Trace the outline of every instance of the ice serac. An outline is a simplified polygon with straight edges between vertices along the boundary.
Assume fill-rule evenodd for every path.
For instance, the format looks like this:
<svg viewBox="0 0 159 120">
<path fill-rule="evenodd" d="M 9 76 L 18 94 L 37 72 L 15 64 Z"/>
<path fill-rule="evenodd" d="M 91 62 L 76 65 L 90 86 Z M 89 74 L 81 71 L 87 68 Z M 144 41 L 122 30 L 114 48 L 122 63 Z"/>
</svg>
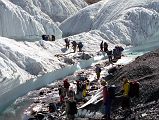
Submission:
<svg viewBox="0 0 159 120">
<path fill-rule="evenodd" d="M 158 34 L 159 30 L 158 15 L 159 15 L 158 11 L 159 7 L 159 1 L 157 0 L 130 0 L 109 0 L 100 11 L 98 15 L 97 16 L 92 29 L 97 29 L 99 30 L 108 36 L 108 38 L 114 40 L 119 41 L 127 45 L 140 46 L 146 43 L 148 44 L 153 43 L 159 42 L 157 39 Z"/>
<path fill-rule="evenodd" d="M 67 19 L 60 25 L 60 29 L 63 31 L 63 35 L 66 36 L 77 34 L 83 32 L 87 32 L 91 30 L 98 30 L 102 32 L 106 36 L 107 40 L 119 42 L 126 45 L 138 46 L 142 46 L 143 44 L 147 46 L 158 43 L 159 27 L 158 19 L 159 13 L 159 1 L 157 0 L 106 0 L 101 2 L 104 2 L 102 3 L 97 3 L 87 7 L 79 11 L 78 13 L 71 17 Z"/>
<path fill-rule="evenodd" d="M 9 1 L 4 0 L 0 0 L 0 28 L 1 26 L 0 32 L 0 36 L 2 36 L 16 39 L 17 40 L 23 40 L 34 41 L 41 38 L 41 35 L 44 34 L 48 33 L 49 34 L 56 34 L 54 35 L 58 38 L 61 38 L 62 33 L 61 31 L 51 20 L 49 21 L 45 19 L 41 19 L 37 17 L 32 16 L 32 15 L 25 11 L 20 7 L 14 4 Z"/>
<path fill-rule="evenodd" d="M 56 22 L 62 22 L 64 20 L 77 12 L 78 12 L 79 8 L 81 9 L 82 8 L 86 6 L 87 5 L 84 0 L 81 0 L 78 4 L 76 3 L 78 2 L 74 1 L 75 4 L 72 3 L 72 0 L 38 0 L 37 4 L 39 1 L 39 6 L 38 6 L 42 11 L 48 15 Z"/>
<path fill-rule="evenodd" d="M 48 16 L 55 22 L 62 22 L 64 20 L 77 12 L 78 12 L 78 10 L 83 8 L 83 7 L 87 6 L 87 3 L 83 0 L 19 0 L 21 1 L 17 0 L 9 0 L 11 1 L 15 4 L 22 7 L 23 9 L 33 15 L 34 13 L 39 14 L 43 16 L 44 18 L 46 15 Z M 38 17 L 37 15 L 36 17 Z"/>
<path fill-rule="evenodd" d="M 79 11 L 78 13 L 62 22 L 60 26 L 59 27 L 63 32 L 63 36 L 68 36 L 77 34 L 83 32 L 87 32 L 91 30 L 92 26 L 92 25 L 94 21 L 95 16 L 97 15 L 99 10 L 100 10 L 101 6 L 103 6 L 104 2 L 100 2 L 95 4 L 94 4 L 87 7 Z"/>
</svg>

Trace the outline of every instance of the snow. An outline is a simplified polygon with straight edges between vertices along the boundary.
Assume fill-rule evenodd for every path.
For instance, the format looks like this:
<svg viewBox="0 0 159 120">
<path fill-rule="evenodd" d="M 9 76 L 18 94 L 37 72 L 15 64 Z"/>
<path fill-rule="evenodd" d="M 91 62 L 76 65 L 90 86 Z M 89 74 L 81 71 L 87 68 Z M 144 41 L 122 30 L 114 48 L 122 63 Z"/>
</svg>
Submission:
<svg viewBox="0 0 159 120">
<path fill-rule="evenodd" d="M 94 22 L 94 19 L 100 9 L 103 5 L 104 2 L 100 2 L 95 4 L 94 4 L 87 7 L 79 11 L 78 13 L 62 22 L 60 26 L 59 27 L 63 32 L 63 36 L 68 36 L 77 34 L 83 32 L 87 32 L 91 30 L 93 22 Z M 71 30 L 70 28 L 71 25 Z"/>
<path fill-rule="evenodd" d="M 2 109 L 5 106 L 11 101 L 20 96 L 23 95 L 31 90 L 36 89 L 48 84 L 55 80 L 62 78 L 65 76 L 69 75 L 82 68 L 85 68 L 89 66 L 94 62 L 103 58 L 104 57 L 102 54 L 98 57 L 92 57 L 91 59 L 87 60 L 80 60 L 78 57 L 83 54 L 81 53 L 69 53 L 73 51 L 72 50 L 71 48 L 67 50 L 64 48 L 64 44 L 65 44 L 63 39 L 60 39 L 53 42 L 51 41 L 45 41 L 41 40 L 36 42 L 30 42 L 24 41 L 18 42 L 12 39 L 4 38 L 5 37 L 0 37 L 0 49 L 1 61 L 0 66 L 1 70 L 0 89 L 1 90 L 0 97 L 1 104 L 0 105 Z M 74 40 L 78 42 L 81 41 L 83 42 L 84 46 L 83 50 L 87 53 L 92 55 L 93 56 L 97 55 L 100 49 L 99 46 L 101 40 L 108 42 L 109 46 L 110 49 L 114 47 L 114 45 L 105 40 L 99 36 L 94 32 L 91 33 L 82 33 L 78 35 L 74 36 L 70 36 L 69 38 L 72 42 Z M 74 65 L 66 64 L 64 61 L 65 58 L 75 59 L 75 63 Z M 61 55 L 63 57 L 54 57 L 57 55 Z M 5 97 L 8 101 L 3 101 L 4 99 Z M 14 97 L 9 95 L 16 94 Z M 23 91 L 20 90 L 23 89 Z M 90 47 L 85 47 L 88 46 Z"/>
<path fill-rule="evenodd" d="M 113 49 L 115 45 L 121 45 L 124 47 L 129 45 L 133 46 L 130 51 L 137 50 L 143 51 L 146 47 L 146 50 L 158 47 L 159 43 L 158 39 L 159 27 L 159 4 L 158 0 L 105 0 L 89 6 L 82 0 L 20 0 L 0 0 L 0 37 L 0 48 L 0 92 L 0 110 L 4 109 L 6 106 L 18 97 L 25 94 L 31 90 L 39 88 L 64 77 L 74 73 L 76 71 L 90 66 L 95 62 L 104 58 L 106 55 L 100 52 L 99 53 L 101 41 L 107 42 L 109 46 L 109 49 Z M 83 53 L 71 53 L 72 49 L 67 50 L 64 48 L 65 44 L 62 38 L 62 30 L 64 36 L 69 36 L 68 38 L 72 41 L 83 42 L 84 46 L 83 50 L 87 54 L 93 57 L 88 60 L 81 60 L 80 57 Z M 41 34 L 53 34 L 57 37 L 56 41 L 45 41 L 41 40 Z M 96 103 L 101 96 L 99 90 L 96 95 L 91 98 L 83 107 L 91 103 Z M 126 64 L 134 59 L 134 55 L 129 57 L 123 57 L 123 59 L 118 61 L 117 64 Z M 72 60 L 74 64 L 66 63 L 67 60 Z M 21 40 L 21 42 L 17 42 L 16 40 Z M 33 42 L 26 42 L 28 41 L 35 41 Z M 8 38 L 14 38 L 15 40 Z"/>
<path fill-rule="evenodd" d="M 30 41 L 36 40 L 40 38 L 42 34 L 54 34 L 57 38 L 61 38 L 62 34 L 61 30 L 57 27 L 55 23 L 53 23 L 50 19 L 50 21 L 46 19 L 39 19 L 37 22 L 36 18 L 25 11 L 21 8 L 8 1 L 4 0 L 0 0 L 0 25 L 1 29 L 0 31 L 0 35 L 3 36 L 11 38 L 14 38 L 18 40 L 25 40 L 23 39 Z M 45 24 L 45 28 L 44 26 Z"/>
<path fill-rule="evenodd" d="M 151 46 L 155 46 L 156 42 L 158 45 L 158 37 L 159 27 L 158 18 L 159 20 L 158 0 L 108 0 L 104 0 L 106 1 L 99 2 L 90 6 L 87 7 L 81 10 L 75 15 L 67 19 L 60 25 L 60 29 L 63 31 L 63 35 L 66 36 L 88 31 L 93 30 L 98 30 L 102 33 L 104 34 L 105 38 L 109 41 L 116 41 L 116 42 L 124 44 L 128 46 L 130 46 L 129 45 L 137 47 L 136 46 L 142 47 L 140 46 L 147 44 L 147 45 L 154 44 Z M 75 25 L 70 29 L 68 28 L 72 25 Z"/>
<path fill-rule="evenodd" d="M 20 6 L 26 11 L 32 15 L 41 19 L 45 19 L 45 17 L 49 17 L 55 22 L 61 22 L 70 16 L 74 14 L 79 10 L 87 6 L 86 2 L 83 0 L 28 0 L 20 0 L 22 1 L 16 0 L 10 0 L 10 1 L 19 6 Z"/>
</svg>

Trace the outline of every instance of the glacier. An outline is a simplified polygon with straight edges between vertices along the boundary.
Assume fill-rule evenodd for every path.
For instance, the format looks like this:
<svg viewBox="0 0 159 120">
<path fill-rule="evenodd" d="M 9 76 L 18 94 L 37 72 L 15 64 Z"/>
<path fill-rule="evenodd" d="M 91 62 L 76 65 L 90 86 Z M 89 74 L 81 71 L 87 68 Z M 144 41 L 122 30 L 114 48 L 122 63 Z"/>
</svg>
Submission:
<svg viewBox="0 0 159 120">
<path fill-rule="evenodd" d="M 81 32 L 84 32 L 92 30 L 98 30 L 104 34 L 105 34 L 107 40 L 116 41 L 126 45 L 129 46 L 129 45 L 134 46 L 141 46 L 144 44 L 154 43 L 155 46 L 156 42 L 158 45 L 158 40 L 157 38 L 159 30 L 158 18 L 159 12 L 158 14 L 159 3 L 158 5 L 158 0 L 140 0 L 142 1 L 134 0 L 106 0 L 101 2 L 99 2 L 85 8 L 79 11 L 76 15 L 71 17 L 67 19 L 63 22 L 61 23 L 60 28 L 63 32 L 64 36 L 77 34 Z M 70 24 L 71 25 L 75 25 L 70 30 L 69 28 Z M 82 30 L 81 28 L 82 25 Z"/>
<path fill-rule="evenodd" d="M 72 59 L 79 56 L 79 53 L 73 54 L 71 49 L 67 50 L 64 47 L 64 39 L 62 36 L 67 37 L 72 41 L 74 40 L 78 42 L 82 41 L 84 45 L 84 51 L 95 56 L 99 54 L 100 46 L 101 41 L 107 42 L 109 46 L 109 49 L 113 49 L 115 45 L 121 45 L 124 47 L 130 47 L 130 52 L 137 50 L 143 51 L 144 50 L 151 50 L 158 47 L 159 43 L 158 37 L 159 29 L 159 0 L 105 0 L 88 6 L 84 0 L 46 0 L 48 1 L 40 0 L 0 0 L 0 37 L 0 61 L 0 91 L 1 89 L 0 98 L 0 107 L 1 109 L 5 107 L 16 98 L 23 95 L 31 90 L 39 88 L 55 80 L 63 77 L 72 73 L 81 67 L 84 68 L 84 66 L 90 65 L 95 61 L 95 57 L 89 61 L 85 61 L 83 62 L 79 60 L 75 61 L 75 65 L 70 65 L 64 62 L 64 58 Z M 58 38 L 54 41 L 45 41 L 41 40 L 41 34 L 54 34 Z M 63 72 L 68 71 L 64 74 L 59 76 L 59 72 Z M 64 57 L 57 57 L 54 55 L 61 55 Z M 15 94 L 13 98 L 9 95 L 12 95 Z M 101 59 L 104 57 L 101 54 Z M 5 102 L 3 98 L 7 99 Z"/>
<path fill-rule="evenodd" d="M 59 29 L 58 24 L 67 18 L 74 14 L 79 10 L 87 6 L 87 4 L 84 0 L 79 2 L 79 0 L 74 1 L 62 0 L 52 0 L 48 1 L 40 0 L 33 0 L 35 1 L 29 0 L 20 0 L 22 1 L 16 0 L 0 0 L 0 29 L 0 36 L 11 38 L 21 41 L 36 41 L 41 39 L 41 35 L 45 34 L 54 35 L 55 35 L 56 39 L 62 38 L 62 31 Z"/>
</svg>

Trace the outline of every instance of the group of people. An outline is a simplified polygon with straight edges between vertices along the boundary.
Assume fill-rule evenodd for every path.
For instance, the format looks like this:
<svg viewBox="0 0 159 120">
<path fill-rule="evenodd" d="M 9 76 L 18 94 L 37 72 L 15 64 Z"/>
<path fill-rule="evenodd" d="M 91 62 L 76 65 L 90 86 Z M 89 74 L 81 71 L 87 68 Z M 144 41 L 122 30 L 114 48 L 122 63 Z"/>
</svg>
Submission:
<svg viewBox="0 0 159 120">
<path fill-rule="evenodd" d="M 67 117 L 68 120 L 74 120 L 75 115 L 77 112 L 77 102 L 83 101 L 84 97 L 86 97 L 88 89 L 89 89 L 88 86 L 89 86 L 89 82 L 85 77 L 81 76 L 80 76 L 76 82 L 76 86 L 77 90 L 76 88 L 77 91 L 75 91 L 73 87 L 70 87 L 70 82 L 69 84 L 68 79 L 66 79 L 63 81 L 63 85 L 59 85 L 58 90 L 59 90 L 60 102 L 61 106 L 64 106 L 65 108 L 66 113 Z"/>
<path fill-rule="evenodd" d="M 108 45 L 105 41 L 103 44 L 103 40 L 100 45 L 100 51 L 105 52 L 106 52 L 110 63 L 116 62 L 117 60 L 121 58 L 122 52 L 124 50 L 123 47 L 119 46 L 114 46 L 116 47 L 112 50 L 108 50 Z"/>
<path fill-rule="evenodd" d="M 75 54 L 77 48 L 78 46 L 79 52 L 82 52 L 83 44 L 82 42 L 77 43 L 76 41 L 72 41 L 71 44 L 72 42 L 72 48 Z M 63 39 L 65 40 L 65 43 L 66 49 L 69 49 L 70 43 L 70 40 L 67 38 Z"/>
<path fill-rule="evenodd" d="M 127 113 L 131 113 L 130 103 L 130 99 L 134 97 L 139 97 L 139 82 L 137 81 L 131 81 L 127 78 L 129 77 L 124 76 L 122 77 L 123 85 L 121 87 L 121 91 L 119 92 L 116 91 L 116 86 L 114 85 L 108 85 L 108 84 L 105 79 L 100 78 L 100 75 L 102 70 L 100 66 L 100 65 L 97 64 L 95 70 L 96 76 L 96 80 L 99 81 L 100 79 L 100 82 L 103 87 L 103 97 L 104 111 L 105 115 L 102 117 L 105 118 L 107 120 L 111 120 L 110 116 L 112 101 L 116 99 L 114 98 L 119 98 L 121 102 L 120 104 L 124 112 L 124 117 L 125 117 L 129 114 Z M 113 73 L 114 75 L 118 68 L 119 70 L 120 68 L 120 66 L 116 66 L 118 67 L 113 67 L 108 70 L 108 73 L 112 75 Z"/>
<path fill-rule="evenodd" d="M 58 87 L 59 94 L 60 100 L 60 105 L 63 106 L 66 112 L 67 118 L 69 120 L 74 120 L 75 116 L 75 115 L 77 112 L 77 103 L 78 101 L 82 101 L 87 95 L 90 89 L 90 83 L 86 76 L 79 75 L 79 76 L 76 82 L 76 92 L 74 89 L 70 84 L 68 80 L 68 79 L 63 80 L 63 84 L 60 84 Z M 104 114 L 103 118 L 107 119 L 105 120 L 109 120 L 111 119 L 110 115 L 111 111 L 112 100 L 113 101 L 116 95 L 115 86 L 111 86 L 105 81 L 107 80 L 102 80 L 100 78 L 102 69 L 101 69 L 100 65 L 96 65 L 95 71 L 97 80 L 101 80 L 100 82 L 101 86 L 103 86 L 103 98 L 104 110 Z M 124 111 L 125 110 L 131 110 L 130 107 L 130 98 L 135 96 L 138 97 L 139 95 L 139 83 L 137 82 L 133 82 L 129 81 L 127 77 L 123 77 L 123 84 L 121 92 L 122 92 L 122 100 L 121 105 Z M 108 56 L 110 64 L 111 62 L 112 64 L 113 59 L 120 59 L 121 57 L 122 52 L 124 49 L 120 46 L 114 46 L 116 47 L 112 50 L 108 50 L 108 45 L 107 43 L 102 41 L 100 45 L 100 48 L 102 52 L 106 52 Z M 80 52 L 82 51 L 83 46 L 82 42 L 77 43 L 76 41 L 72 41 L 72 47 L 75 53 L 76 51 L 77 46 L 78 47 Z M 67 39 L 69 38 L 65 38 L 65 44 L 67 49 L 69 49 L 70 45 L 70 40 Z M 54 112 L 55 107 L 50 107 L 49 111 L 52 112 Z M 48 39 L 48 36 L 43 36 L 43 39 Z"/>
<path fill-rule="evenodd" d="M 120 98 L 121 99 L 121 103 L 120 104 L 123 110 L 123 114 L 125 119 L 126 119 L 128 115 L 132 113 L 130 106 L 130 99 L 134 97 L 139 97 L 139 82 L 135 81 L 131 81 L 126 77 L 125 76 L 121 79 L 123 80 L 123 85 L 121 91 L 119 92 L 123 94 L 119 96 L 118 95 L 116 92 L 116 90 L 115 86 L 109 86 L 107 82 L 104 80 L 101 81 L 101 85 L 103 86 L 103 99 L 104 109 L 104 113 L 105 113 L 103 117 L 104 118 L 107 120 L 111 120 L 110 114 L 111 112 L 111 108 L 112 102 L 115 98 L 116 97 Z"/>
<path fill-rule="evenodd" d="M 42 40 L 49 41 L 55 41 L 55 36 L 53 35 L 42 35 Z"/>
</svg>

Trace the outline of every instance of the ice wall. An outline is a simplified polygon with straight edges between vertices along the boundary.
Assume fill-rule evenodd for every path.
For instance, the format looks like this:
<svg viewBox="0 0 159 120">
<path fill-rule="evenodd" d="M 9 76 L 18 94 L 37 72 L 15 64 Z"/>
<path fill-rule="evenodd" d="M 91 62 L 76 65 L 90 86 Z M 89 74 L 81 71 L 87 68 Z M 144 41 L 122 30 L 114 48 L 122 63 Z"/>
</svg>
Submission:
<svg viewBox="0 0 159 120">
<path fill-rule="evenodd" d="M 137 46 L 141 46 L 147 44 L 147 45 L 152 44 L 158 44 L 159 40 L 157 39 L 159 36 L 159 26 L 158 22 L 159 8 L 159 1 L 157 0 L 105 0 L 103 4 L 99 3 L 92 5 L 94 6 L 89 6 L 80 11 L 75 15 L 71 17 L 66 20 L 60 25 L 60 28 L 63 32 L 63 36 L 72 35 L 92 30 L 100 30 L 104 35 L 107 40 L 119 42 L 126 45 Z M 71 29 L 68 28 L 72 25 Z"/>
<path fill-rule="evenodd" d="M 41 35 L 44 34 L 54 34 L 57 38 L 61 38 L 62 34 L 61 30 L 57 27 L 55 23 L 51 20 L 38 17 L 35 17 L 30 14 L 22 9 L 22 8 L 6 0 L 0 0 L 0 36 L 6 37 L 13 38 L 17 40 L 23 40 L 34 41 L 38 39 L 41 39 Z M 42 17 L 45 15 L 41 16 Z"/>
</svg>

